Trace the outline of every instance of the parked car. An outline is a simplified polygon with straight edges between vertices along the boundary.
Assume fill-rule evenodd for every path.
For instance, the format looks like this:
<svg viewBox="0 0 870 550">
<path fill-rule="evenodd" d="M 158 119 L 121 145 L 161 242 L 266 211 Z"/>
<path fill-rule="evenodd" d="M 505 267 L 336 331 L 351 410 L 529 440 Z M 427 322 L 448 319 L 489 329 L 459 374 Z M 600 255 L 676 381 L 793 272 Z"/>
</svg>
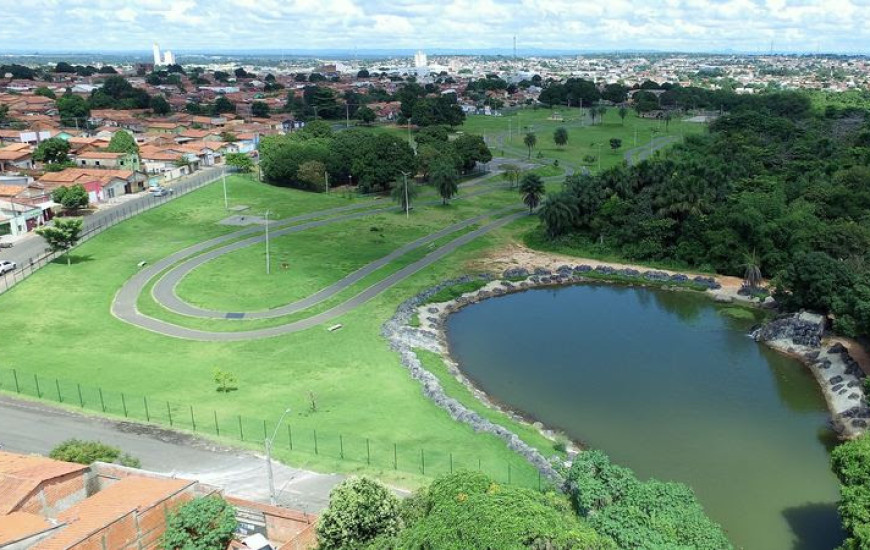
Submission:
<svg viewBox="0 0 870 550">
<path fill-rule="evenodd" d="M 0 241 L 0 248 L 12 248 L 13 246 L 13 242 L 9 241 Z"/>
<path fill-rule="evenodd" d="M 149 192 L 153 195 L 151 196 L 160 197 L 167 196 L 173 193 L 173 189 L 159 186 L 149 188 Z"/>
<path fill-rule="evenodd" d="M 10 272 L 16 269 L 18 265 L 14 262 L 9 260 L 0 260 L 0 275 Z"/>
</svg>

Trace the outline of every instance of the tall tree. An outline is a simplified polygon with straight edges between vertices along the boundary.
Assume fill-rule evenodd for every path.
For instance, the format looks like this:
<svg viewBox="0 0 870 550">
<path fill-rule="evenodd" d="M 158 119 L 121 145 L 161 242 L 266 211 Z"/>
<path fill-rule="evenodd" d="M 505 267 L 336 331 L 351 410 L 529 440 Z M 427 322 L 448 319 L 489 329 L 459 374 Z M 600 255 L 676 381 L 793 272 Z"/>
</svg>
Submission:
<svg viewBox="0 0 870 550">
<path fill-rule="evenodd" d="M 458 192 L 458 174 L 452 163 L 447 159 L 442 158 L 433 162 L 430 171 L 430 180 L 442 199 L 442 202 L 445 206 L 451 198 Z"/>
<path fill-rule="evenodd" d="M 265 102 L 261 101 L 254 101 L 251 105 L 252 116 L 259 118 L 268 118 L 270 111 L 269 105 Z"/>
<path fill-rule="evenodd" d="M 61 138 L 56 137 L 40 142 L 33 154 L 34 160 L 49 164 L 56 164 L 68 162 L 68 155 L 70 148 L 69 142 Z"/>
<path fill-rule="evenodd" d="M 217 550 L 226 548 L 230 542 L 238 524 L 233 506 L 219 496 L 198 497 L 183 504 L 168 516 L 166 523 L 166 530 L 163 536 L 161 548 L 168 550 Z"/>
<path fill-rule="evenodd" d="M 558 147 L 563 148 L 567 144 L 568 140 L 568 133 L 567 129 L 563 127 L 558 127 L 554 132 L 553 138 L 554 142 Z"/>
<path fill-rule="evenodd" d="M 53 225 L 45 226 L 37 228 L 36 232 L 46 240 L 52 252 L 64 252 L 66 255 L 68 266 L 72 263 L 68 252 L 79 240 L 83 226 L 83 222 L 81 218 L 58 218 L 54 220 Z"/>
<path fill-rule="evenodd" d="M 618 115 L 621 119 L 622 125 L 624 125 L 624 121 L 626 117 L 628 110 L 625 106 L 620 106 L 618 110 Z"/>
<path fill-rule="evenodd" d="M 171 107 L 169 103 L 163 95 L 156 95 L 151 97 L 150 103 L 150 107 L 153 113 L 159 115 L 166 115 L 171 111 Z"/>
<path fill-rule="evenodd" d="M 228 153 L 226 156 L 226 164 L 234 167 L 240 172 L 247 173 L 252 171 L 254 166 L 253 161 L 250 156 L 244 153 Z"/>
<path fill-rule="evenodd" d="M 76 184 L 70 187 L 62 186 L 55 189 L 51 195 L 53 201 L 60 204 L 65 211 L 75 211 L 81 208 L 87 207 L 89 202 L 89 196 L 82 184 Z"/>
<path fill-rule="evenodd" d="M 366 106 L 362 106 L 357 110 L 356 117 L 362 124 L 368 125 L 373 123 L 376 119 L 376 113 L 370 108 Z"/>
<path fill-rule="evenodd" d="M 114 133 L 106 149 L 111 152 L 122 153 L 133 153 L 138 155 L 139 151 L 139 147 L 132 134 L 124 130 L 121 130 Z"/>
<path fill-rule="evenodd" d="M 90 108 L 88 104 L 82 97 L 69 93 L 67 93 L 55 101 L 60 116 L 62 125 L 69 127 L 85 128 L 90 114 Z"/>
<path fill-rule="evenodd" d="M 536 174 L 530 173 L 523 176 L 519 190 L 523 197 L 523 201 L 529 208 L 530 215 L 539 204 L 546 191 L 544 184 L 540 176 Z"/>
<path fill-rule="evenodd" d="M 528 158 L 530 158 L 532 150 L 536 146 L 537 140 L 536 134 L 530 131 L 526 133 L 523 139 L 524 144 L 528 149 Z"/>
</svg>

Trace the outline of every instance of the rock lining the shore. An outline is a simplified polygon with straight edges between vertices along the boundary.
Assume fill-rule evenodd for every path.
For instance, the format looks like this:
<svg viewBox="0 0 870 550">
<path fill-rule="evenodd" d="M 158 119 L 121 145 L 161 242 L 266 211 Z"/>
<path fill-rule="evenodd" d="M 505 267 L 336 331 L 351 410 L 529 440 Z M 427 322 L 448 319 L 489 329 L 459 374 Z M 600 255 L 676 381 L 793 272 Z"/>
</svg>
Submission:
<svg viewBox="0 0 870 550">
<path fill-rule="evenodd" d="M 524 457 L 546 478 L 558 486 L 563 484 L 564 480 L 554 467 L 553 463 L 539 451 L 526 443 L 510 430 L 487 419 L 463 405 L 457 400 L 447 395 L 436 376 L 424 368 L 414 349 L 425 349 L 443 355 L 445 351 L 440 341 L 440 337 L 437 332 L 424 328 L 410 327 L 409 322 L 415 313 L 419 315 L 421 306 L 437 292 L 455 285 L 475 281 L 492 281 L 492 275 L 466 276 L 447 281 L 425 290 L 400 304 L 396 312 L 382 327 L 381 333 L 388 341 L 391 349 L 399 353 L 402 364 L 408 369 L 412 377 L 421 383 L 423 393 L 436 404 L 447 411 L 453 419 L 470 425 L 475 431 L 495 435 L 505 441 L 508 447 Z M 427 311 L 434 308 L 441 315 L 442 308 L 429 307 Z M 438 321 L 436 317 L 431 318 Z"/>
<path fill-rule="evenodd" d="M 763 342 L 777 350 L 797 357 L 806 364 L 818 381 L 831 413 L 833 427 L 842 437 L 853 438 L 863 434 L 870 423 L 870 410 L 868 406 L 863 383 L 866 375 L 854 359 L 850 356 L 847 348 L 838 342 L 824 350 L 823 341 L 825 329 L 825 318 L 820 315 L 804 312 L 780 316 L 750 333 L 756 341 Z"/>
</svg>

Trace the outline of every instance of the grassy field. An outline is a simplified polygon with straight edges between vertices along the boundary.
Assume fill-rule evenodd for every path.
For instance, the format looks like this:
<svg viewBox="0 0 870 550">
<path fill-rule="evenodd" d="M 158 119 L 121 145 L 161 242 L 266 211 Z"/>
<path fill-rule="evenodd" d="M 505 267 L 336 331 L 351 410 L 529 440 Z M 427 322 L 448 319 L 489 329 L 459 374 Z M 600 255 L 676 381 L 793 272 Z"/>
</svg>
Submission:
<svg viewBox="0 0 870 550">
<path fill-rule="evenodd" d="M 410 218 L 398 210 L 336 223 L 302 232 L 278 237 L 271 241 L 270 251 L 274 268 L 271 275 L 265 275 L 265 247 L 261 245 L 244 248 L 211 261 L 194 271 L 180 282 L 177 288 L 179 296 L 196 306 L 227 311 L 248 311 L 273 308 L 305 297 L 337 281 L 350 273 L 404 245 L 449 225 L 495 210 L 518 203 L 519 197 L 516 191 L 499 190 L 489 194 L 453 201 L 448 205 L 418 206 Z M 427 245 L 422 249 L 428 252 L 432 248 Z"/>
<path fill-rule="evenodd" d="M 319 327 L 297 334 L 256 341 L 229 343 L 203 343 L 166 338 L 123 323 L 111 316 L 109 306 L 118 287 L 136 271 L 138 261 L 154 261 L 184 247 L 231 230 L 215 223 L 225 217 L 220 184 L 215 184 L 124 222 L 75 249 L 73 266 L 58 263 L 50 265 L 0 297 L 4 326 L 13 337 L 4 340 L 4 368 L 92 388 L 99 387 L 108 395 L 126 394 L 128 403 L 141 403 L 144 395 L 153 403 L 172 402 L 172 408 L 194 405 L 198 411 L 213 411 L 223 422 L 238 416 L 274 422 L 286 406 L 292 407 L 291 428 L 301 435 L 317 430 L 322 440 L 319 455 L 297 443 L 293 450 L 277 449 L 277 455 L 292 463 L 319 469 L 372 472 L 400 483 L 415 484 L 419 478 L 413 473 L 394 471 L 382 461 L 369 467 L 364 462 L 336 460 L 339 441 L 358 449 L 367 437 L 382 455 L 395 443 L 404 463 L 425 448 L 427 472 L 445 471 L 448 455 L 458 464 L 491 464 L 498 468 L 517 459 L 498 438 L 477 434 L 428 401 L 380 335 L 380 324 L 394 313 L 396 304 L 420 289 L 462 272 L 483 250 L 513 237 L 516 229 L 509 226 L 477 240 L 441 262 L 417 274 L 340 319 L 345 328 L 334 333 Z M 347 199 L 272 187 L 241 178 L 229 179 L 232 203 L 280 212 L 281 216 L 347 204 Z M 217 393 L 212 377 L 217 367 L 238 377 L 238 392 Z M 317 411 L 310 408 L 310 395 L 315 395 Z M 455 205 L 435 213 L 468 208 Z M 547 447 L 545 439 L 532 442 Z M 422 209 L 411 214 L 423 218 Z"/>
<path fill-rule="evenodd" d="M 515 156 L 524 158 L 528 157 L 528 150 L 522 140 L 528 131 L 536 133 L 537 143 L 531 154 L 531 159 L 549 163 L 556 159 L 575 168 L 586 165 L 592 170 L 598 169 L 598 157 L 600 152 L 602 169 L 623 162 L 625 151 L 648 144 L 652 138 L 669 135 L 678 137 L 706 131 L 705 125 L 674 119 L 667 125 L 662 121 L 640 118 L 630 110 L 624 121 L 620 119 L 616 108 L 609 108 L 602 122 L 596 120 L 595 125 L 580 109 L 563 107 L 550 110 L 544 108 L 520 110 L 500 117 L 477 115 L 469 116 L 460 131 L 485 135 L 495 156 Z M 568 143 L 562 148 L 556 146 L 553 140 L 554 131 L 560 127 L 566 128 L 569 136 Z M 622 139 L 622 146 L 618 149 L 611 149 L 610 138 Z M 597 160 L 585 164 L 584 157 L 588 155 L 594 156 Z M 562 120 L 553 120 L 553 115 L 560 115 Z"/>
<path fill-rule="evenodd" d="M 70 268 L 63 261 L 50 265 L 0 297 L 4 332 L 2 369 L 55 382 L 58 392 L 83 391 L 92 406 L 98 387 L 105 412 L 163 421 L 185 414 L 191 405 L 224 429 L 211 432 L 227 438 L 226 426 L 238 423 L 239 435 L 249 434 L 245 444 L 256 445 L 256 435 L 275 422 L 286 407 L 292 407 L 287 445 L 275 448 L 276 456 L 296 465 L 331 471 L 365 471 L 411 487 L 427 476 L 455 467 L 480 467 L 500 479 L 534 472 L 497 437 L 477 434 L 426 399 L 379 333 L 400 302 L 422 289 L 459 274 L 471 273 L 483 252 L 520 238 L 537 223 L 526 217 L 473 241 L 443 260 L 423 270 L 337 320 L 344 328 L 333 333 L 320 326 L 300 333 L 247 342 L 209 343 L 172 339 L 125 324 L 112 316 L 109 308 L 117 289 L 137 271 L 139 261 L 151 263 L 195 243 L 239 229 L 216 223 L 228 216 L 219 182 L 123 222 L 75 249 Z M 503 190 L 455 201 L 448 207 L 421 205 L 435 195 L 429 189 L 423 191 L 409 220 L 397 212 L 382 213 L 273 239 L 273 275 L 263 273 L 263 246 L 251 246 L 208 263 L 180 282 L 179 294 L 197 305 L 220 309 L 259 309 L 291 302 L 324 287 L 398 247 L 447 225 L 520 202 L 516 190 Z M 529 127 L 537 131 L 542 175 L 549 177 L 548 190 L 558 189 L 564 168 L 581 166 L 582 156 L 612 137 L 621 137 L 627 149 L 637 127 L 640 143 L 646 142 L 660 123 L 628 117 L 623 126 L 612 109 L 603 124 L 589 127 L 575 110 L 565 113 L 565 122 L 548 121 L 549 110 L 528 110 L 509 117 L 470 117 L 462 131 L 486 133 L 496 155 L 526 157 L 520 134 L 507 139 L 506 121 L 511 119 L 513 129 Z M 374 207 L 388 204 L 388 199 L 356 198 L 344 194 L 322 195 L 269 186 L 237 175 L 228 179 L 230 206 L 246 205 L 246 214 L 259 215 L 268 209 L 274 219 L 366 201 Z M 458 236 L 459 232 L 408 253 L 321 304 L 286 318 L 232 322 L 188 318 L 165 310 L 145 291 L 137 304 L 142 313 L 195 328 L 211 330 L 245 330 L 285 323 L 329 308 Z M 449 393 L 487 417 L 511 427 L 529 443 L 552 455 L 553 443 L 498 412 L 486 409 L 446 371 L 438 356 L 422 354 L 425 364 L 441 379 Z M 238 391 L 217 393 L 213 377 L 216 368 L 236 375 Z M 569 130 L 569 144 L 562 150 L 552 145 L 552 130 L 563 125 Z M 670 133 L 703 131 L 703 126 L 671 122 Z M 623 151 L 603 151 L 602 165 L 621 162 Z M 148 408 L 148 403 L 165 403 L 166 419 Z M 11 378 L 0 376 L 0 390 L 12 391 Z"/>
</svg>

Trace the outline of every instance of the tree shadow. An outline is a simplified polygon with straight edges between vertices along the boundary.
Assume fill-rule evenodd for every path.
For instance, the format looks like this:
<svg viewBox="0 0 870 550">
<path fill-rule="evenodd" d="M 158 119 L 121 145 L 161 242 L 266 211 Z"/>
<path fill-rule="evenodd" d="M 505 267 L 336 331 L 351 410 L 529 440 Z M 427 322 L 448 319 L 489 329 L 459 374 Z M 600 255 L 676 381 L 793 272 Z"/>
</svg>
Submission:
<svg viewBox="0 0 870 550">
<path fill-rule="evenodd" d="M 791 550 L 826 550 L 836 548 L 845 539 L 845 534 L 842 529 L 837 511 L 837 504 L 833 503 L 812 503 L 785 509 L 783 515 L 795 536 L 796 540 Z"/>
<path fill-rule="evenodd" d="M 93 256 L 89 254 L 73 254 L 69 256 L 69 265 L 74 265 L 89 262 L 94 260 Z M 50 262 L 56 264 L 63 265 L 67 265 L 68 261 L 66 255 L 61 255 Z"/>
</svg>

